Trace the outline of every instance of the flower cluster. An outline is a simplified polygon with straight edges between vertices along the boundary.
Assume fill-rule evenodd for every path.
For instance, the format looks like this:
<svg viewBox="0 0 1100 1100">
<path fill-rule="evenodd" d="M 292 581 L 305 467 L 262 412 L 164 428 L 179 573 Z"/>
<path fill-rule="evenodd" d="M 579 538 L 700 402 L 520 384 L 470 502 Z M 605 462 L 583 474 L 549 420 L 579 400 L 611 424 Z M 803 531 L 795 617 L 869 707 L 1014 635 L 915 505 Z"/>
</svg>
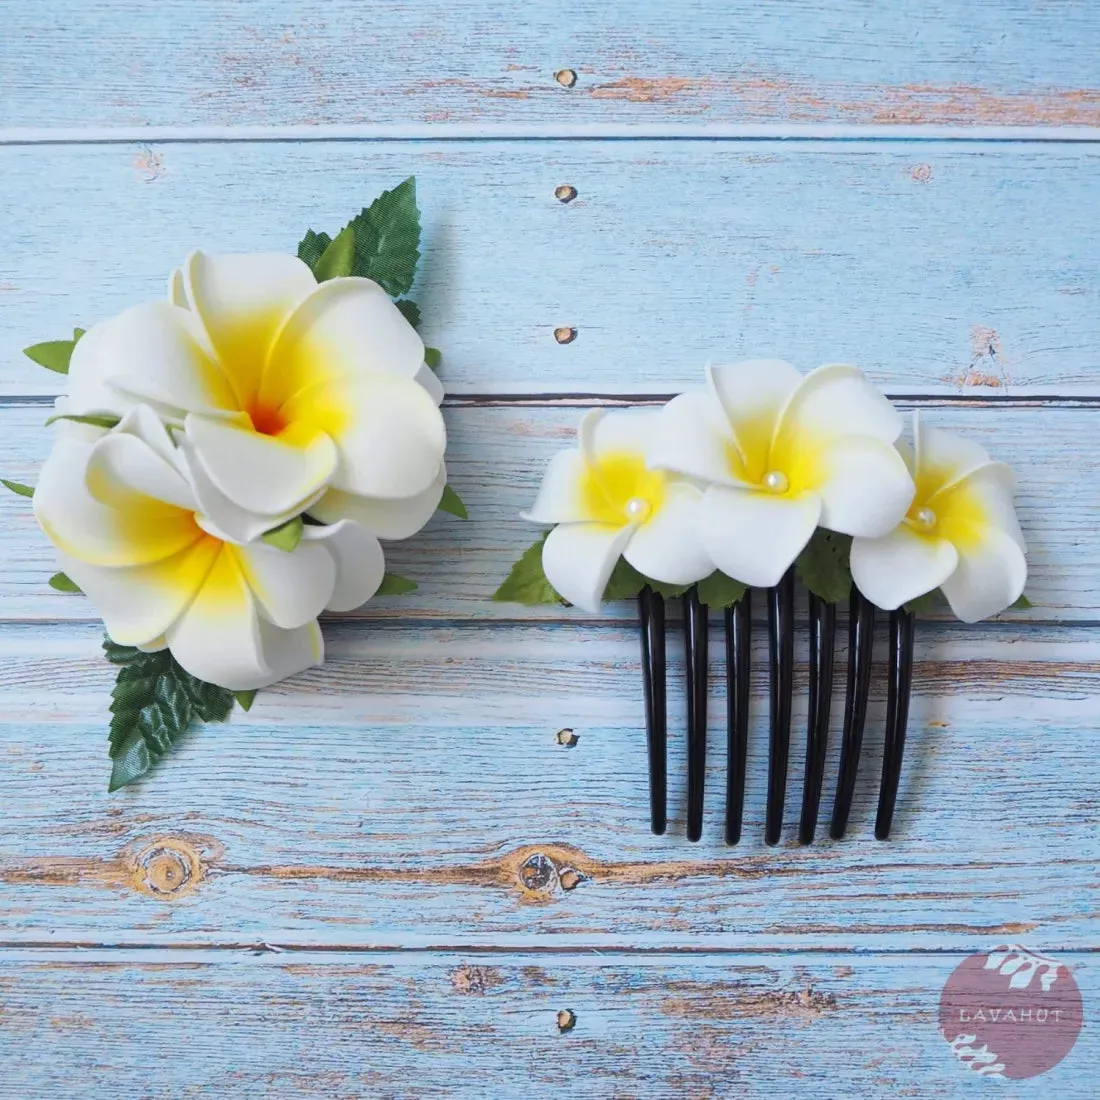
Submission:
<svg viewBox="0 0 1100 1100">
<path fill-rule="evenodd" d="M 427 366 L 423 341 L 385 291 L 370 278 L 342 277 L 320 282 L 304 261 L 284 253 L 212 256 L 195 251 L 169 279 L 168 301 L 135 306 L 84 333 L 70 355 L 68 394 L 57 401 L 54 446 L 34 494 L 34 514 L 59 553 L 63 571 L 98 606 L 112 641 L 146 650 L 168 649 L 183 668 L 198 679 L 236 691 L 260 688 L 320 662 L 323 650 L 317 615 L 355 608 L 377 593 L 385 572 L 380 538 L 404 539 L 421 529 L 439 505 L 446 481 L 440 383 Z"/>
<path fill-rule="evenodd" d="M 900 442 L 901 416 L 856 367 L 828 364 L 804 376 L 783 360 L 754 360 L 707 368 L 707 386 L 685 392 L 658 410 L 594 411 L 582 419 L 578 447 L 554 456 L 527 520 L 553 526 L 542 547 L 540 566 L 558 596 L 589 611 L 597 610 L 621 557 L 646 581 L 681 587 L 721 574 L 744 586 L 774 586 L 806 550 L 818 529 L 851 537 L 850 576 L 869 600 L 889 611 L 939 588 L 959 618 L 970 623 L 1001 612 L 1022 596 L 1026 575 L 1025 547 L 1013 504 L 1015 484 L 1011 471 L 969 440 L 915 423 L 913 449 Z"/>
</svg>

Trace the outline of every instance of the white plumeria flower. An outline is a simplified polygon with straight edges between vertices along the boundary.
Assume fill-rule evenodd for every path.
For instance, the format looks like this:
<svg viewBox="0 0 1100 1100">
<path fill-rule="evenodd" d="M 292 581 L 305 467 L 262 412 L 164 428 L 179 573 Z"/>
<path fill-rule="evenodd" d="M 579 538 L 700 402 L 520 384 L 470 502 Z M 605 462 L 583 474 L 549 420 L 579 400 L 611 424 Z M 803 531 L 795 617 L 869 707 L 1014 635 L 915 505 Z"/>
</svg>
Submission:
<svg viewBox="0 0 1100 1100">
<path fill-rule="evenodd" d="M 1026 544 L 1014 509 L 1015 477 L 1008 465 L 993 461 L 982 446 L 957 434 L 923 426 L 914 413 L 914 448 L 902 451 L 916 482 L 916 495 L 906 516 L 891 533 L 876 539 L 856 538 L 851 546 L 852 577 L 864 596 L 883 609 L 891 610 L 941 587 L 955 615 L 964 622 L 977 622 L 1005 610 L 1022 596 L 1027 577 Z"/>
<path fill-rule="evenodd" d="M 261 542 L 241 545 L 212 530 L 202 516 L 168 432 L 151 409 L 139 405 L 128 412 L 117 427 L 93 440 L 65 430 L 58 434 L 34 495 L 35 515 L 59 552 L 61 568 L 88 595 L 103 617 L 108 634 L 115 642 L 153 650 L 167 647 L 186 670 L 198 678 L 236 691 L 260 688 L 322 662 L 323 642 L 316 616 L 323 610 L 351 610 L 375 594 L 385 571 L 380 542 L 353 521 L 303 528 L 301 540 L 290 554 Z"/>
<path fill-rule="evenodd" d="M 64 413 L 122 413 L 143 402 L 183 428 L 179 441 L 201 512 L 234 538 L 245 543 L 307 509 L 325 523 L 351 518 L 381 537 L 404 538 L 418 530 L 434 512 L 443 493 L 445 430 L 438 407 L 443 388 L 425 363 L 423 342 L 379 285 L 365 278 L 339 278 L 318 284 L 307 265 L 294 256 L 276 253 L 211 256 L 195 251 L 169 281 L 169 302 L 139 305 L 89 330 L 73 349 Z"/>
<path fill-rule="evenodd" d="M 578 430 L 579 448 L 560 452 L 551 460 L 533 508 L 522 517 L 534 522 L 557 525 L 545 541 L 542 558 L 545 575 L 557 592 L 572 604 L 593 612 L 598 610 L 606 585 L 620 556 L 646 577 L 670 584 L 690 584 L 712 574 L 715 566 L 700 547 L 697 530 L 702 491 L 684 480 L 647 468 L 647 445 L 652 439 L 656 413 L 648 410 L 606 412 L 597 409 L 585 415 Z"/>
<path fill-rule="evenodd" d="M 722 571 L 746 585 L 765 587 L 776 585 L 807 544 L 817 526 L 852 535 L 881 536 L 893 528 L 904 514 L 915 490 L 907 468 L 892 445 L 903 425 L 893 407 L 856 367 L 829 364 L 803 376 L 787 361 L 753 360 L 707 368 L 708 385 L 677 396 L 659 412 L 649 458 L 652 467 L 674 471 L 707 484 L 700 525 L 702 547 Z"/>
</svg>

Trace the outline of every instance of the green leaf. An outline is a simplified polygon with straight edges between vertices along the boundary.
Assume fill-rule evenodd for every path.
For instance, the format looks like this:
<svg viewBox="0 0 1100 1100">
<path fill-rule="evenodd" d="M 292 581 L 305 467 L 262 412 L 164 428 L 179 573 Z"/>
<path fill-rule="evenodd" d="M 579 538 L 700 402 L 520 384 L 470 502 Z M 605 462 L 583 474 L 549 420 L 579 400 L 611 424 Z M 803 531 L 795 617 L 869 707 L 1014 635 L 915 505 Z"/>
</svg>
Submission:
<svg viewBox="0 0 1100 1100">
<path fill-rule="evenodd" d="M 421 313 L 417 304 L 410 299 L 399 299 L 394 303 L 405 318 L 414 329 L 419 327 L 421 319 Z"/>
<path fill-rule="evenodd" d="M 0 478 L 0 482 L 13 493 L 28 498 L 33 498 L 34 494 L 34 489 L 24 484 L 7 479 Z"/>
<path fill-rule="evenodd" d="M 355 232 L 349 225 L 328 245 L 313 269 L 318 283 L 334 278 L 347 276 L 352 273 L 355 260 Z"/>
<path fill-rule="evenodd" d="M 354 228 L 356 249 L 353 274 L 373 279 L 395 298 L 407 293 L 412 286 L 419 257 L 420 222 L 416 199 L 415 177 L 409 177 L 395 188 L 382 194 L 348 224 Z"/>
<path fill-rule="evenodd" d="M 234 692 L 233 695 L 239 706 L 246 712 L 250 711 L 258 691 L 253 689 L 251 690 Z"/>
<path fill-rule="evenodd" d="M 1010 607 L 1011 610 L 1025 610 L 1032 609 L 1034 605 L 1025 594 L 1022 594 Z"/>
<path fill-rule="evenodd" d="M 936 588 L 906 603 L 904 607 L 906 611 L 916 614 L 927 614 L 942 611 L 946 602 L 940 589 Z"/>
<path fill-rule="evenodd" d="M 546 577 L 542 565 L 542 550 L 549 531 L 528 548 L 512 568 L 507 578 L 495 592 L 492 599 L 497 602 L 513 602 L 530 606 L 544 604 L 565 604 Z"/>
<path fill-rule="evenodd" d="M 262 537 L 263 541 L 274 547 L 287 553 L 293 552 L 301 538 L 305 523 L 300 515 L 283 524 L 264 533 Z"/>
<path fill-rule="evenodd" d="M 405 595 L 414 591 L 419 587 L 416 582 L 387 571 L 376 595 Z"/>
<path fill-rule="evenodd" d="M 434 371 L 438 370 L 441 364 L 442 357 L 440 350 L 432 347 L 426 347 L 424 354 L 424 361 L 427 366 Z"/>
<path fill-rule="evenodd" d="M 58 421 L 63 420 L 90 425 L 107 429 L 113 429 L 120 421 L 120 417 L 108 414 L 60 414 L 49 418 L 46 422 L 47 427 Z"/>
<path fill-rule="evenodd" d="M 719 571 L 717 571 L 698 583 L 697 588 L 700 601 L 709 607 L 717 609 L 730 607 L 738 603 L 746 591 L 747 586 Z"/>
<path fill-rule="evenodd" d="M 60 374 L 67 374 L 72 353 L 76 344 L 84 334 L 85 330 L 76 327 L 72 340 L 49 341 L 33 345 L 23 350 L 24 354 L 37 364 Z"/>
<path fill-rule="evenodd" d="M 445 485 L 442 497 L 438 506 L 439 509 L 462 519 L 468 519 L 468 510 L 457 493 L 450 485 Z"/>
<path fill-rule="evenodd" d="M 107 638 L 102 644 L 108 660 L 119 668 L 110 708 L 112 716 L 108 733 L 109 755 L 113 763 L 109 792 L 131 784 L 146 774 L 197 722 L 224 722 L 232 710 L 234 695 L 226 689 L 198 680 L 182 669 L 167 650 L 147 654 L 133 647 L 119 645 Z"/>
<path fill-rule="evenodd" d="M 51 587 L 60 592 L 75 594 L 83 594 L 81 589 L 63 572 L 58 572 L 51 577 L 48 582 Z"/>
<path fill-rule="evenodd" d="M 849 595 L 852 583 L 849 561 L 852 537 L 818 528 L 796 561 L 796 570 L 803 585 L 812 593 L 828 603 L 837 603 Z"/>
<path fill-rule="evenodd" d="M 305 235 L 299 243 L 297 253 L 299 258 L 304 262 L 314 271 L 321 259 L 332 242 L 332 238 L 324 233 L 318 234 L 311 230 L 307 230 Z"/>
<path fill-rule="evenodd" d="M 622 557 L 617 561 L 605 588 L 602 599 L 608 601 L 627 599 L 636 597 L 647 583 L 647 579 Z"/>
</svg>

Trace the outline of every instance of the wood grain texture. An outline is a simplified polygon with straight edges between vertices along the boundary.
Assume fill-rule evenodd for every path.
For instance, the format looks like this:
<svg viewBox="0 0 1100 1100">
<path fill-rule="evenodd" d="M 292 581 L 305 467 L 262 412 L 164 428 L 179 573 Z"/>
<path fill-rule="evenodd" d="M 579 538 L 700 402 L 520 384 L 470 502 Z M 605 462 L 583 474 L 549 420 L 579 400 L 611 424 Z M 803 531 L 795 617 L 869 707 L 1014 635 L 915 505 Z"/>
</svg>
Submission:
<svg viewBox="0 0 1100 1100">
<path fill-rule="evenodd" d="M 1093 212 L 1100 151 L 1089 145 L 557 141 L 553 142 L 212 144 L 0 148 L 0 203 L 14 226 L 0 259 L 0 393 L 56 394 L 64 381 L 24 359 L 23 346 L 60 337 L 164 291 L 167 274 L 195 246 L 221 251 L 292 250 L 307 226 L 335 231 L 361 203 L 413 172 L 417 175 L 426 229 L 418 297 L 424 310 L 424 339 L 443 350 L 449 387 L 456 394 L 557 392 L 666 393 L 698 380 L 703 363 L 772 354 L 807 368 L 829 361 L 855 362 L 892 393 L 987 395 L 1100 395 L 1100 225 Z M 577 188 L 577 198 L 564 205 L 553 194 L 562 184 Z M 558 327 L 577 329 L 573 343 L 555 342 Z"/>
<path fill-rule="evenodd" d="M 551 3 L 389 0 L 363 5 L 351 0 L 245 0 L 229 5 L 213 0 L 107 0 L 93 5 L 44 0 L 9 6 L 0 51 L 0 118 L 24 126 L 277 124 L 369 121 L 609 123 L 659 120 L 786 122 L 795 121 L 1098 124 L 1100 107 L 1095 61 L 1100 37 L 1100 16 L 1092 4 L 1003 0 L 869 5 L 853 0 L 688 1 L 671 10 L 659 3 L 582 0 L 566 8 Z M 554 79 L 563 68 L 577 73 L 571 88 Z"/>
<path fill-rule="evenodd" d="M 574 631 L 585 631 L 594 619 L 583 612 L 552 606 L 531 608 L 491 602 L 491 596 L 524 550 L 538 538 L 541 529 L 520 519 L 520 512 L 531 505 L 546 464 L 554 453 L 570 444 L 585 405 L 548 403 L 534 406 L 461 406 L 445 410 L 450 436 L 447 461 L 451 480 L 470 510 L 468 522 L 440 513 L 416 539 L 387 545 L 387 563 L 392 570 L 421 582 L 421 588 L 410 596 L 379 598 L 355 614 L 371 618 L 433 619 L 482 618 L 569 620 Z M 1100 619 L 1100 558 L 1094 521 L 1100 502 L 1100 487 L 1090 455 L 1095 431 L 1095 409 L 1051 406 L 938 407 L 933 402 L 923 407 L 925 422 L 966 432 L 1016 468 L 1020 483 L 1019 511 L 1030 547 L 1030 575 L 1026 591 L 1035 606 L 1031 611 L 1009 611 L 1001 618 L 1014 621 L 1092 621 Z M 34 520 L 30 500 L 0 492 L 0 554 L 6 566 L 0 576 L 0 618 L 84 619 L 94 614 L 84 598 L 56 592 L 46 584 L 56 565 Z M 33 484 L 50 445 L 50 430 L 43 428 L 48 406 L 16 403 L 0 409 L 0 475 Z M 608 605 L 603 617 L 632 620 L 637 613 L 632 602 Z"/>
<path fill-rule="evenodd" d="M 955 1058 L 937 1030 L 939 990 L 961 958 L 951 955 L 850 956 L 706 955 L 692 957 L 595 955 L 327 954 L 12 952 L 0 953 L 0 1053 L 11 1059 L 0 1082 L 0 1097 L 69 1099 L 108 1094 L 121 1100 L 166 1096 L 389 1097 L 591 1097 L 658 1096 L 778 1098 L 836 1096 L 951 1097 L 1006 1086 L 1016 1098 L 1080 1100 L 1094 1096 L 1089 1070 L 1100 1054 L 1097 1029 L 1086 1025 L 1067 1060 L 1039 1080 L 979 1083 Z M 1088 1003 L 1100 994 L 1094 955 L 1062 955 Z M 49 1058 L 26 1059 L 27 1050 L 50 1050 Z"/>
<path fill-rule="evenodd" d="M 720 660 L 712 661 L 708 798 L 701 844 L 684 840 L 685 760 L 681 648 L 670 643 L 670 834 L 659 838 L 649 833 L 639 645 L 634 629 L 475 624 L 417 632 L 398 625 L 329 624 L 327 664 L 260 695 L 252 712 L 191 736 L 152 780 L 113 796 L 106 795 L 105 708 L 113 672 L 99 653 L 100 630 L 7 625 L 0 632 L 0 687 L 7 707 L 0 728 L 0 798 L 6 821 L 0 844 L 0 939 L 10 943 L 253 943 L 419 947 L 427 945 L 726 948 L 977 949 L 1007 937 L 1043 949 L 1091 948 L 1097 941 L 1098 794 L 1087 778 L 1095 757 L 1095 716 L 1100 694 L 1100 643 L 1092 630 L 949 628 L 924 623 L 919 630 L 909 744 L 891 843 L 872 839 L 885 703 L 885 677 L 877 675 L 849 839 L 799 848 L 790 816 L 779 850 L 762 845 L 767 717 L 764 635 L 757 632 L 744 841 L 731 850 L 722 841 L 724 707 Z M 790 806 L 799 805 L 805 722 L 805 637 L 798 648 Z M 839 704 L 826 769 L 826 791 L 836 786 Z M 565 727 L 576 735 L 571 749 L 556 734 Z"/>
</svg>

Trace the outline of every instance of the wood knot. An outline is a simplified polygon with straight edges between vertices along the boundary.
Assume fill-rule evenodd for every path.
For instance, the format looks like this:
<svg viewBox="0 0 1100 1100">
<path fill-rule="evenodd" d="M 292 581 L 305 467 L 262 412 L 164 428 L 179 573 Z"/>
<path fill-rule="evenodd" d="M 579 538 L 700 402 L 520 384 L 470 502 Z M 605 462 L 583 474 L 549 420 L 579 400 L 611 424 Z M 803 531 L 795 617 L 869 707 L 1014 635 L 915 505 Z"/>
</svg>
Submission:
<svg viewBox="0 0 1100 1100">
<path fill-rule="evenodd" d="M 496 969 L 490 967 L 463 965 L 452 972 L 451 979 L 452 985 L 456 992 L 466 995 L 481 995 L 496 986 L 503 984 L 504 979 Z"/>
<path fill-rule="evenodd" d="M 557 879 L 557 871 L 553 862 L 545 855 L 541 853 L 533 853 L 520 865 L 519 874 L 520 881 L 526 890 L 539 893 L 550 891 Z"/>
<path fill-rule="evenodd" d="M 583 872 L 571 867 L 565 867 L 559 873 L 559 882 L 563 890 L 567 892 L 571 891 L 583 882 L 587 877 Z"/>
<path fill-rule="evenodd" d="M 554 338 L 559 344 L 564 345 L 572 343 L 577 338 L 577 329 L 574 327 L 559 327 L 554 329 Z"/>
<path fill-rule="evenodd" d="M 563 204 L 569 203 L 575 199 L 578 193 L 576 188 L 570 185 L 561 185 L 556 188 L 554 194 L 556 199 Z"/>
<path fill-rule="evenodd" d="M 910 174 L 913 181 L 918 182 L 927 182 L 931 180 L 932 176 L 932 169 L 930 165 L 926 164 L 918 164 L 912 168 Z"/>
<path fill-rule="evenodd" d="M 155 897 L 175 900 L 192 892 L 203 878 L 205 870 L 200 852 L 193 843 L 180 837 L 166 837 L 153 840 L 136 850 L 130 860 L 130 884 L 139 892 Z"/>
<path fill-rule="evenodd" d="M 511 853 L 502 863 L 501 869 L 512 883 L 518 883 L 523 895 L 534 901 L 546 901 L 558 890 L 569 893 L 583 882 L 590 881 L 597 870 L 597 865 L 580 851 L 570 846 L 548 845 L 540 847 L 525 847 Z"/>
<path fill-rule="evenodd" d="M 556 733 L 555 737 L 556 743 L 562 747 L 571 748 L 575 746 L 579 740 L 579 736 L 572 728 L 563 728 Z"/>
<path fill-rule="evenodd" d="M 575 1028 L 577 1018 L 575 1013 L 569 1009 L 563 1009 L 558 1011 L 556 1018 L 557 1027 L 560 1034 L 566 1034 Z"/>
<path fill-rule="evenodd" d="M 558 71 L 554 74 L 554 78 L 558 84 L 565 88 L 570 88 L 574 87 L 577 81 L 577 74 L 575 70 L 566 68 Z"/>
</svg>

